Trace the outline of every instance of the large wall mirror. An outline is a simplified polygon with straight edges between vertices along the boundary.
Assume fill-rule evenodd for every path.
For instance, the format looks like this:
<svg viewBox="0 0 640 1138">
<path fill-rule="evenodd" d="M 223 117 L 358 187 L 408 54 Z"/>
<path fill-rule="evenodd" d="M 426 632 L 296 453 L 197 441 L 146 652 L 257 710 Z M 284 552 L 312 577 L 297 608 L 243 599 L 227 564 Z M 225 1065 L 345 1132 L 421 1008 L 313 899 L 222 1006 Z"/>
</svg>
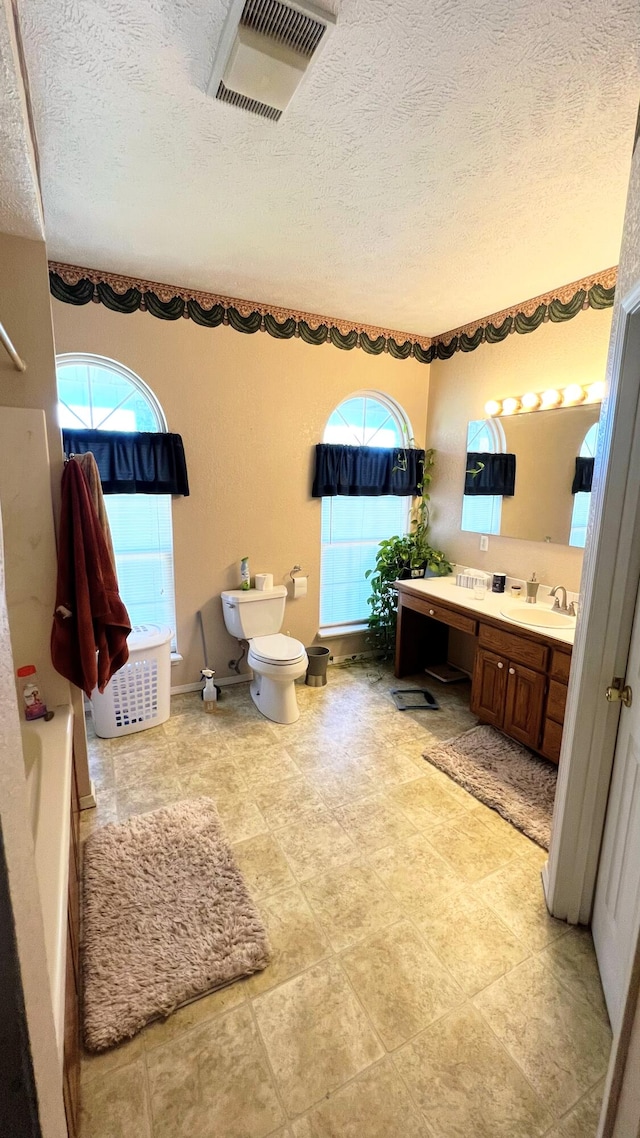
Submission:
<svg viewBox="0 0 640 1138">
<path fill-rule="evenodd" d="M 595 456 L 600 408 L 599 404 L 584 405 L 471 421 L 468 426 L 467 452 L 503 453 L 516 455 L 515 487 L 513 495 L 463 496 L 461 529 L 468 531 L 583 547 L 585 543 L 591 493 L 582 491 L 572 492 L 577 457 L 590 458 Z"/>
</svg>

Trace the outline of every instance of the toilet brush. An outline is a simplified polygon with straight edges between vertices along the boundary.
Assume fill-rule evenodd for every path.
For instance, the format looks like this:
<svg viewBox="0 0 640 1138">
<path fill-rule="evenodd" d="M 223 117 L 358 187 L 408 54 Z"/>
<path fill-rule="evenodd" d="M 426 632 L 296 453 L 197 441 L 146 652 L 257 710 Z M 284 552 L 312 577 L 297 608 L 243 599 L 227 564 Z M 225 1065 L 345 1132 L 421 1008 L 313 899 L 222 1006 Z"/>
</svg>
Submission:
<svg viewBox="0 0 640 1138">
<path fill-rule="evenodd" d="M 212 713 L 215 709 L 218 698 L 221 694 L 221 688 L 214 684 L 213 679 L 215 672 L 208 667 L 208 659 L 203 617 L 200 610 L 198 615 L 202 639 L 204 656 L 205 667 L 201 670 L 201 678 L 204 682 L 204 687 L 201 692 L 201 697 L 203 701 L 205 710 Z"/>
</svg>

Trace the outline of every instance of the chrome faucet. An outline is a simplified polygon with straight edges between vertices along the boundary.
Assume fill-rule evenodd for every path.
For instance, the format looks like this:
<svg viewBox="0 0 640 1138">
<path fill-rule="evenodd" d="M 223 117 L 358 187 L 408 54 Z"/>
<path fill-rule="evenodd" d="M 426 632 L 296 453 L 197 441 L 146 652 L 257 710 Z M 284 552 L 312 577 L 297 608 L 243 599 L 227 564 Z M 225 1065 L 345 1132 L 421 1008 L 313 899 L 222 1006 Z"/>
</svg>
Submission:
<svg viewBox="0 0 640 1138">
<path fill-rule="evenodd" d="M 554 596 L 555 600 L 552 611 L 568 614 L 570 610 L 567 604 L 567 591 L 564 586 L 558 585 L 551 589 L 550 596 Z M 558 591 L 563 594 L 563 602 L 561 604 L 557 596 Z"/>
</svg>

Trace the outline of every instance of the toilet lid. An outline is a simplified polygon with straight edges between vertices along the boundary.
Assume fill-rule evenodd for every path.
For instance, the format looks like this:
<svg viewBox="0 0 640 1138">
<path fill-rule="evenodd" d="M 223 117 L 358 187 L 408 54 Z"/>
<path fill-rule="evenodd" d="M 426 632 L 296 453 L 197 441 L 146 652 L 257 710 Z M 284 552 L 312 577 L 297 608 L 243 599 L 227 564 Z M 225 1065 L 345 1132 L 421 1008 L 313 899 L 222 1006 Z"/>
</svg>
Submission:
<svg viewBox="0 0 640 1138">
<path fill-rule="evenodd" d="M 297 661 L 304 655 L 305 649 L 302 643 L 291 637 L 279 633 L 273 635 L 269 635 L 252 638 L 250 642 L 251 652 L 256 659 L 266 662 L 285 664 Z"/>
</svg>

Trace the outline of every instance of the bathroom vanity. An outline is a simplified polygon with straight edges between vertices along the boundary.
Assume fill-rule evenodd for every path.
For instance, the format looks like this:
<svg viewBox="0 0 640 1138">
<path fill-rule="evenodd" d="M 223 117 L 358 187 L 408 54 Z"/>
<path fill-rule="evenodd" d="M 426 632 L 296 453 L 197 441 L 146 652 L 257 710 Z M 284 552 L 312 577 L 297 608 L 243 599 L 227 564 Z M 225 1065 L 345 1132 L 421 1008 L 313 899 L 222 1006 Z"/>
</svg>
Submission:
<svg viewBox="0 0 640 1138">
<path fill-rule="evenodd" d="M 555 763 L 559 760 L 574 632 L 573 622 L 567 619 L 565 627 L 530 627 L 503 614 L 502 609 L 509 610 L 509 599 L 503 594 L 488 593 L 483 600 L 475 599 L 472 590 L 456 586 L 453 577 L 397 582 L 398 612 L 396 639 L 395 674 L 399 678 L 422 671 L 426 666 L 447 661 L 449 630 L 453 628 L 473 639 L 475 650 L 470 706 L 481 722 L 491 725 Z M 531 612 L 531 619 L 550 620 L 550 602 L 540 603 L 540 612 Z M 519 605 L 517 610 L 525 620 L 528 615 Z"/>
</svg>

